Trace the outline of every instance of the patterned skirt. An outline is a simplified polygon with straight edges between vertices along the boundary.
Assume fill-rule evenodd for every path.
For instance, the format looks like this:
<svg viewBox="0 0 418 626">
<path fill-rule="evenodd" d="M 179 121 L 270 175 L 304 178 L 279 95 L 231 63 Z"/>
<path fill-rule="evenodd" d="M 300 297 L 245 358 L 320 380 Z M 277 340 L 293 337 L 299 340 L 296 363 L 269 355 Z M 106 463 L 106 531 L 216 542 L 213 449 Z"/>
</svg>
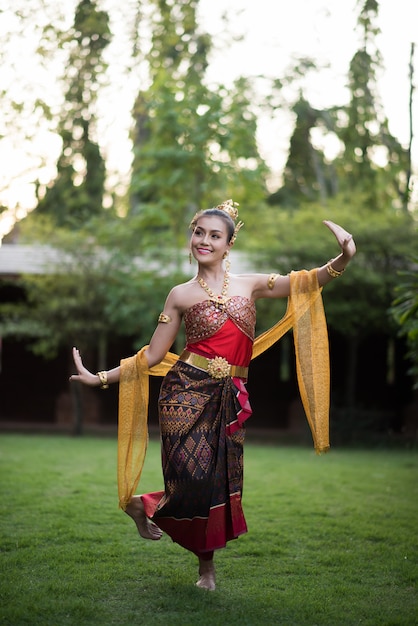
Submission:
<svg viewBox="0 0 418 626">
<path fill-rule="evenodd" d="M 195 553 L 209 552 L 225 546 L 226 542 L 246 532 L 247 528 L 241 504 L 243 480 L 243 459 L 244 427 L 230 428 L 236 422 L 241 406 L 238 399 L 239 391 L 230 377 L 220 380 L 211 379 L 207 373 L 179 360 L 164 379 L 160 390 L 159 409 L 162 449 L 162 460 L 165 491 L 142 495 L 147 515 L 178 544 Z"/>
</svg>

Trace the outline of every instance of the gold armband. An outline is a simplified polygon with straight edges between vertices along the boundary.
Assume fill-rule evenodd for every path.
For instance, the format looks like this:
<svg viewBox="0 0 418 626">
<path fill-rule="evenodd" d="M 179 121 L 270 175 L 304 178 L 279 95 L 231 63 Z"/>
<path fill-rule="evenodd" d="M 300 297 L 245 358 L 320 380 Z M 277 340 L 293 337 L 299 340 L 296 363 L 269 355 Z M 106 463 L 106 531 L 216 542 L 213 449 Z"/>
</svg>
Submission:
<svg viewBox="0 0 418 626">
<path fill-rule="evenodd" d="M 274 284 L 279 274 L 271 273 L 268 278 L 267 285 L 270 290 L 272 290 L 274 286 Z"/>
<path fill-rule="evenodd" d="M 107 376 L 107 371 L 98 371 L 96 375 L 98 376 L 101 384 L 100 387 L 102 389 L 107 389 L 109 386 Z"/>
<path fill-rule="evenodd" d="M 326 268 L 328 273 L 332 278 L 336 278 L 342 275 L 342 274 L 345 270 L 345 267 L 343 270 L 339 271 L 335 270 L 332 266 L 331 264 L 334 259 L 330 260 L 326 266 Z"/>
<path fill-rule="evenodd" d="M 164 323 L 168 323 L 172 321 L 171 317 L 168 315 L 161 312 L 158 318 L 158 322 Z"/>
</svg>

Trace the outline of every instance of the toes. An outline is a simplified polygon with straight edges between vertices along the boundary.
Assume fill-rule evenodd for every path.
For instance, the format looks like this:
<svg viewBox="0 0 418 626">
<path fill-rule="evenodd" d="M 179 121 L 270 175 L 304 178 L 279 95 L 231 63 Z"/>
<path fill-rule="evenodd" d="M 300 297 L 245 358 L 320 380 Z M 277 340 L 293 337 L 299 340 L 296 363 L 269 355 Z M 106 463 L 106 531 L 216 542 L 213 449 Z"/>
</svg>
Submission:
<svg viewBox="0 0 418 626">
<path fill-rule="evenodd" d="M 126 512 L 134 521 L 137 527 L 137 529 L 141 537 L 152 540 L 157 540 L 161 539 L 163 533 L 159 527 L 148 519 L 145 513 L 144 507 L 140 497 L 134 497 L 126 508 Z"/>
<path fill-rule="evenodd" d="M 205 575 L 200 577 L 196 584 L 197 588 L 205 589 L 209 591 L 214 591 L 216 587 L 215 582 L 213 577 Z"/>
</svg>

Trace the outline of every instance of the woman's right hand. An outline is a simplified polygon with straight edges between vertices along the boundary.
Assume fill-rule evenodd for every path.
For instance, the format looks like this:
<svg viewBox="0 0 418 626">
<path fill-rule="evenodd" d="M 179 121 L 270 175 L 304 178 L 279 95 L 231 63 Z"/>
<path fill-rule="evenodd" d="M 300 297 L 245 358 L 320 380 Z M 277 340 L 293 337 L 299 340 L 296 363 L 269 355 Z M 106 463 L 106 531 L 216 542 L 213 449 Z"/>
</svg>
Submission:
<svg viewBox="0 0 418 626">
<path fill-rule="evenodd" d="M 84 366 L 78 349 L 73 346 L 73 357 L 75 365 L 77 370 L 77 374 L 70 376 L 70 382 L 78 381 L 86 385 L 93 386 L 98 386 L 101 384 L 98 376 L 92 373 Z"/>
</svg>

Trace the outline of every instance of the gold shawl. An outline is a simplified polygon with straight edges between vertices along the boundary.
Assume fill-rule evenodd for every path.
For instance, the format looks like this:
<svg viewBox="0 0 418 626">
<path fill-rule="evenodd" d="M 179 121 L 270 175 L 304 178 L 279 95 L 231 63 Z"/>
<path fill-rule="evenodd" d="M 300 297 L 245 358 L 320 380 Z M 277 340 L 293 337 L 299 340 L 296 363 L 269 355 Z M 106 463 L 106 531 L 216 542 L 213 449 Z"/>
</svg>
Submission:
<svg viewBox="0 0 418 626">
<path fill-rule="evenodd" d="M 255 339 L 253 347 L 252 359 L 257 357 L 276 342 L 289 330 L 293 328 L 298 385 L 303 405 L 311 431 L 316 452 L 321 453 L 329 450 L 329 390 L 330 384 L 328 338 L 320 287 L 317 278 L 317 269 L 309 271 L 304 270 L 290 273 L 290 293 L 286 313 L 278 323 Z M 121 361 L 119 400 L 118 439 L 118 487 L 120 508 L 125 509 L 134 494 L 139 481 L 143 466 L 148 442 L 148 430 L 147 426 L 149 393 L 149 375 L 164 376 L 178 359 L 178 355 L 168 352 L 161 363 L 149 369 L 144 352 L 148 346 L 144 346 L 137 354 Z"/>
</svg>

